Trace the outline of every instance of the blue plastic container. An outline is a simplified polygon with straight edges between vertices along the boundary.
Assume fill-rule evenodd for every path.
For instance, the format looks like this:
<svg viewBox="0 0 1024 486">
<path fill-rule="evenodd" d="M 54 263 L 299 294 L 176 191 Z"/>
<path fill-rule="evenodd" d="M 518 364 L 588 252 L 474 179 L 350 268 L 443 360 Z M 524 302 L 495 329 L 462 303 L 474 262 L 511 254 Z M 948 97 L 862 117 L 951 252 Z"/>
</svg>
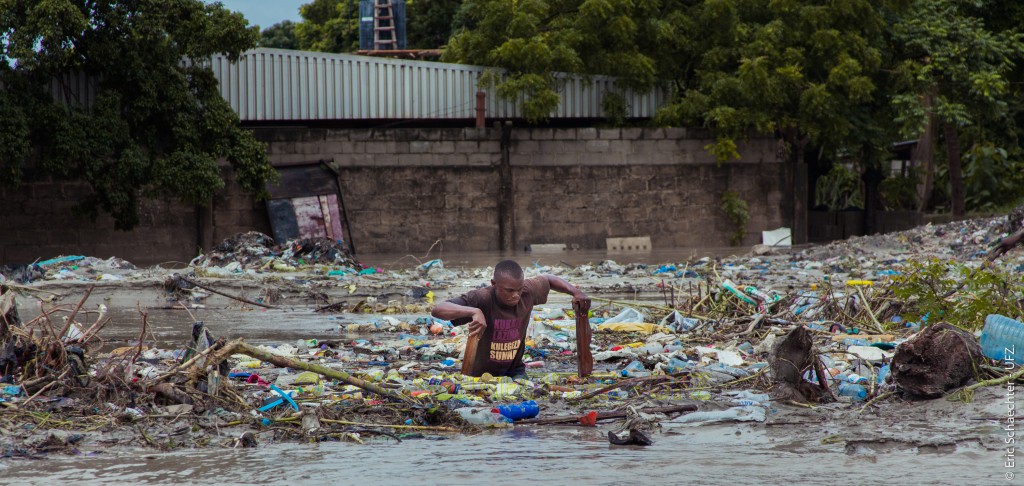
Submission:
<svg viewBox="0 0 1024 486">
<path fill-rule="evenodd" d="M 850 397 L 855 401 L 863 401 L 867 395 L 867 391 L 861 384 L 853 384 L 844 382 L 840 382 L 839 387 L 839 395 Z"/>
<path fill-rule="evenodd" d="M 498 405 L 491 412 L 496 412 L 514 421 L 516 420 L 525 419 L 536 417 L 539 413 L 539 406 L 536 401 L 532 400 L 521 402 L 520 404 Z"/>
<path fill-rule="evenodd" d="M 998 361 L 1018 361 L 1024 358 L 1024 323 L 1001 315 L 992 314 L 987 316 L 980 340 L 980 345 L 985 356 Z"/>
</svg>

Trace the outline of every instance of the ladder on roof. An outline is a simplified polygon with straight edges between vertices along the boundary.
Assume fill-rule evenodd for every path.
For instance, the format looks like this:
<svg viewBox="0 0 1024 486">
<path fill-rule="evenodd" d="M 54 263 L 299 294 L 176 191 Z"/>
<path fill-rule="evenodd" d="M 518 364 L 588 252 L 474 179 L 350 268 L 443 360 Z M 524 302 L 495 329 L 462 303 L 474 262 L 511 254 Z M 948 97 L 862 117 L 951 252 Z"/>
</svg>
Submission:
<svg viewBox="0 0 1024 486">
<path fill-rule="evenodd" d="M 394 11 L 392 7 L 391 0 L 374 0 L 374 50 L 392 50 L 396 49 L 397 45 Z"/>
</svg>

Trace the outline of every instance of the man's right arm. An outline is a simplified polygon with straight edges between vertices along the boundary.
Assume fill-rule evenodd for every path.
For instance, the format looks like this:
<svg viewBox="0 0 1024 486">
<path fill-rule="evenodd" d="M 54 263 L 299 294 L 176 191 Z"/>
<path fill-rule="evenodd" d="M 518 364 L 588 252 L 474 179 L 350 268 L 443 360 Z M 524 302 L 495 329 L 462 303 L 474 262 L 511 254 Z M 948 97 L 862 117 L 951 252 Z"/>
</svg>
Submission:
<svg viewBox="0 0 1024 486">
<path fill-rule="evenodd" d="M 482 311 L 478 308 L 457 304 L 451 301 L 447 301 L 439 304 L 431 311 L 431 315 L 437 318 L 452 321 L 469 318 L 468 328 L 471 337 L 481 335 L 486 326 L 486 319 Z"/>
</svg>

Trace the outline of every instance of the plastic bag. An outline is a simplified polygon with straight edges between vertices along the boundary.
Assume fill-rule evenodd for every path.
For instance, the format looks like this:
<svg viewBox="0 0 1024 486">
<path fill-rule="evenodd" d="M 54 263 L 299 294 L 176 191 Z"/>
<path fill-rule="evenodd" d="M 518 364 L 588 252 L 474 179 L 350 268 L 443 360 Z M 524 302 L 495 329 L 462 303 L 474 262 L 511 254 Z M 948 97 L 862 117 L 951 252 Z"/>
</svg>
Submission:
<svg viewBox="0 0 1024 486">
<path fill-rule="evenodd" d="M 604 324 L 627 323 L 644 323 L 646 318 L 644 314 L 635 309 L 627 307 L 625 308 L 617 315 L 604 321 Z"/>
</svg>

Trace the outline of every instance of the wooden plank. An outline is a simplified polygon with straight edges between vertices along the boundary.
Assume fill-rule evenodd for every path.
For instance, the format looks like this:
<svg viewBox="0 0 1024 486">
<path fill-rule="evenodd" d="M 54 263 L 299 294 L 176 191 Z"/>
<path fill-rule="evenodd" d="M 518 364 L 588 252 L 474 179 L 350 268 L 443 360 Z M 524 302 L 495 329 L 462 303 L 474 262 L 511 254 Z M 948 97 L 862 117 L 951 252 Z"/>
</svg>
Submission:
<svg viewBox="0 0 1024 486">
<path fill-rule="evenodd" d="M 344 241 L 344 234 L 342 229 L 341 220 L 339 199 L 337 195 L 333 194 L 327 196 L 328 210 L 330 217 L 330 226 L 333 239 L 341 241 Z"/>
</svg>

